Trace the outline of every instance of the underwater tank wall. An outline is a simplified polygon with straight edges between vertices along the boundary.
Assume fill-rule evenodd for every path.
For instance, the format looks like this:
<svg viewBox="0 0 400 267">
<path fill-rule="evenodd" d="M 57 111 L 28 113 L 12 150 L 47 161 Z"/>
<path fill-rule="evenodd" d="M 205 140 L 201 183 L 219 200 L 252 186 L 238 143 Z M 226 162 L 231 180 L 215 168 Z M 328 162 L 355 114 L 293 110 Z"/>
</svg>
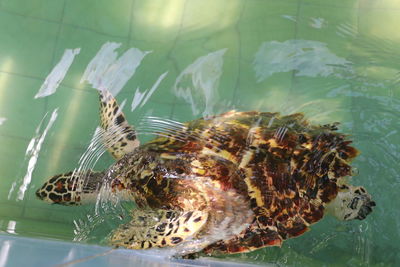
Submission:
<svg viewBox="0 0 400 267">
<path fill-rule="evenodd" d="M 364 221 L 340 222 L 329 216 L 312 226 L 310 231 L 299 237 L 285 241 L 282 247 L 269 247 L 249 253 L 224 256 L 224 260 L 265 265 L 270 264 L 293 266 L 400 266 L 400 194 L 400 153 L 400 31 L 400 2 L 395 0 L 345 0 L 335 1 L 313 0 L 121 0 L 117 1 L 95 0 L 68 1 L 64 0 L 0 0 L 0 230 L 1 234 L 0 263 L 7 264 L 4 258 L 14 237 L 7 241 L 9 235 L 104 245 L 108 235 L 122 219 L 117 216 L 130 207 L 121 203 L 120 210 L 109 212 L 110 206 L 92 206 L 68 207 L 48 204 L 37 199 L 34 193 L 50 176 L 76 169 L 86 154 L 99 121 L 98 89 L 107 88 L 117 97 L 129 122 L 138 127 L 138 138 L 143 142 L 152 138 L 151 117 L 182 122 L 231 110 L 280 112 L 284 115 L 302 111 L 313 124 L 340 122 L 340 132 L 349 134 L 354 146 L 362 152 L 351 164 L 358 169 L 358 174 L 351 178 L 352 184 L 365 186 L 378 205 Z M 106 169 L 114 160 L 106 153 L 98 153 L 90 159 L 88 164 L 98 170 Z"/>
</svg>

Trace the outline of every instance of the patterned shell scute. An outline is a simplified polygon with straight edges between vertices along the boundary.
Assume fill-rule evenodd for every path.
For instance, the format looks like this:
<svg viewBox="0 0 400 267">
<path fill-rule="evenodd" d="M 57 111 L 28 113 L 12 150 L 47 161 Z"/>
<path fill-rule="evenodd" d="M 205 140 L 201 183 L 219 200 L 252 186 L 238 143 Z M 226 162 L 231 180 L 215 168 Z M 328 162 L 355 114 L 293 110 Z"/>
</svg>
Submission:
<svg viewBox="0 0 400 267">
<path fill-rule="evenodd" d="M 279 245 L 282 240 L 299 235 L 307 231 L 309 225 L 316 222 L 322 218 L 325 205 L 335 198 L 338 192 L 338 183 L 341 178 L 352 174 L 349 162 L 359 153 L 352 147 L 348 145 L 352 142 L 346 140 L 344 135 L 336 132 L 336 125 L 312 126 L 304 119 L 303 115 L 298 113 L 286 116 L 282 116 L 278 113 L 244 112 L 230 111 L 219 116 L 206 119 L 199 119 L 188 123 L 178 132 L 165 137 L 160 137 L 144 146 L 149 151 L 164 151 L 170 153 L 192 154 L 195 159 L 204 156 L 213 156 L 232 163 L 236 166 L 237 172 L 236 178 L 228 182 L 225 175 L 215 175 L 211 178 L 221 183 L 223 189 L 234 189 L 248 199 L 256 218 L 249 230 L 238 237 L 240 244 L 251 244 L 259 242 L 268 242 Z M 231 247 L 231 250 L 240 249 Z"/>
</svg>

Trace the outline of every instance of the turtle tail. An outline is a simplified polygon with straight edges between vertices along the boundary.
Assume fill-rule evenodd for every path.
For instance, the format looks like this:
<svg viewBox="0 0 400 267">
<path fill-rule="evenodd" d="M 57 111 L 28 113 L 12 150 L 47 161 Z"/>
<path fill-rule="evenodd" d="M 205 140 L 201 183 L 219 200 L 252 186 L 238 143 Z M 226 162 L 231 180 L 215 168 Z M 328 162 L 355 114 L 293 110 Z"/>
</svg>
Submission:
<svg viewBox="0 0 400 267">
<path fill-rule="evenodd" d="M 98 172 L 89 170 L 84 172 L 72 172 L 56 175 L 47 180 L 36 192 L 37 197 L 42 200 L 53 204 L 70 205 L 78 205 L 91 203 L 96 201 L 97 194 L 104 180 L 105 172 Z"/>
</svg>

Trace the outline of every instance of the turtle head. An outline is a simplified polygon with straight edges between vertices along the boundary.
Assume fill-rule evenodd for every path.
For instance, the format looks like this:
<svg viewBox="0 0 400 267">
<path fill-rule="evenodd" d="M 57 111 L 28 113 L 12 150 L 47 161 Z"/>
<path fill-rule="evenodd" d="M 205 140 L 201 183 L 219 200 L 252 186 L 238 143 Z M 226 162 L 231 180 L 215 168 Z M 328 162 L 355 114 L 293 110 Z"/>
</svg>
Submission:
<svg viewBox="0 0 400 267">
<path fill-rule="evenodd" d="M 370 194 L 362 187 L 349 186 L 345 185 L 340 190 L 336 198 L 328 205 L 327 210 L 340 220 L 352 220 L 356 219 L 361 220 L 365 219 L 372 211 L 372 208 L 377 205 L 372 199 Z"/>
<path fill-rule="evenodd" d="M 55 175 L 46 181 L 36 192 L 36 196 L 43 201 L 54 204 L 69 205 L 78 205 L 92 203 L 96 202 L 101 186 L 104 182 L 106 173 L 89 170 L 82 172 L 72 171 L 67 173 Z"/>
<path fill-rule="evenodd" d="M 71 181 L 72 171 L 71 173 L 56 175 L 47 180 L 36 192 L 36 196 L 40 199 L 46 202 L 54 204 L 58 204 L 71 205 L 72 196 L 74 192 L 73 188 L 74 188 L 72 180 Z"/>
</svg>

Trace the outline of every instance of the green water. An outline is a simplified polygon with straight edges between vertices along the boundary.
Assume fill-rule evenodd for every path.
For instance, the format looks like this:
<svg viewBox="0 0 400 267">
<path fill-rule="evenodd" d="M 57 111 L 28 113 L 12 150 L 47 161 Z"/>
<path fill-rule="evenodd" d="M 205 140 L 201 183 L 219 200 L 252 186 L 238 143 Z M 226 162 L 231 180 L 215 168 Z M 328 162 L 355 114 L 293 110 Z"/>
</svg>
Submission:
<svg viewBox="0 0 400 267">
<path fill-rule="evenodd" d="M 138 124 L 145 115 L 184 121 L 234 108 L 240 110 L 278 111 L 283 113 L 302 112 L 314 123 L 341 122 L 341 131 L 350 134 L 361 154 L 354 162 L 360 173 L 351 182 L 366 187 L 378 205 L 374 211 L 365 221 L 339 222 L 329 216 L 312 227 L 312 231 L 284 243 L 282 248 L 266 248 L 252 253 L 229 256 L 240 261 L 297 266 L 400 266 L 400 195 L 399 139 L 400 121 L 400 2 L 396 0 L 341 0 L 335 1 L 313 0 L 120 0 L 116 1 L 98 0 L 0 0 L 0 119 L 0 149 L 0 231 L 19 235 L 68 240 L 76 239 L 74 222 L 86 219 L 87 207 L 72 208 L 48 205 L 36 199 L 33 192 L 48 176 L 74 169 L 85 150 L 98 123 L 97 92 L 88 84 L 79 82 L 87 66 L 105 42 L 120 43 L 119 56 L 131 47 L 153 52 L 145 56 L 135 73 L 117 96 L 118 101 L 128 100 L 124 110 L 131 123 Z M 56 92 L 48 97 L 33 99 L 46 77 L 61 58 L 65 49 L 82 48 Z M 161 74 L 168 71 L 167 75 L 145 104 L 131 112 L 131 103 L 137 87 L 142 92 L 152 86 Z M 48 124 L 51 114 L 57 108 L 58 116 L 48 131 L 37 154 L 37 162 L 32 161 L 32 151 L 25 152 L 34 137 L 34 146 Z M 97 168 L 106 168 L 113 160 L 105 155 L 97 164 Z M 27 187 L 18 201 L 18 191 L 31 168 L 31 179 L 25 179 Z M 176 84 L 189 89 L 185 97 Z M 199 85 L 196 78 L 209 83 Z"/>
</svg>

